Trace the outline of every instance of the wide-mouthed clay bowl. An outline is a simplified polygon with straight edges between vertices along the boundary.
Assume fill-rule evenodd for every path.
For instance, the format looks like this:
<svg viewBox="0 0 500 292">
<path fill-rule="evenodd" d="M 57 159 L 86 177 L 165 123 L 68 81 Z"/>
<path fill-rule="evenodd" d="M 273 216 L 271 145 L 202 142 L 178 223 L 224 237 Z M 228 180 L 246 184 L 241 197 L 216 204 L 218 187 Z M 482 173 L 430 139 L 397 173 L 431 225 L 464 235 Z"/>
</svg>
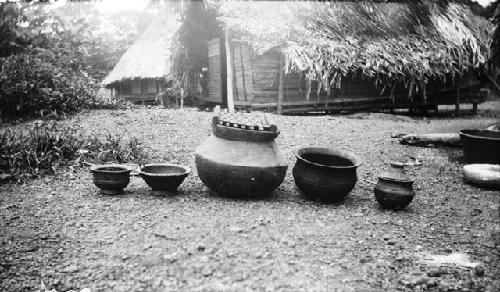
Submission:
<svg viewBox="0 0 500 292">
<path fill-rule="evenodd" d="M 141 168 L 139 174 L 144 180 L 152 189 L 155 194 L 164 194 L 161 192 L 175 191 L 181 184 L 191 171 L 189 167 L 181 165 L 177 165 L 164 163 L 155 163 L 153 164 L 148 164 L 142 167 Z"/>
<path fill-rule="evenodd" d="M 463 167 L 463 175 L 465 180 L 471 184 L 485 188 L 495 189 L 500 190 L 500 165 L 490 164 L 470 164 Z"/>
<path fill-rule="evenodd" d="M 318 198 L 324 201 L 341 201 L 354 187 L 357 181 L 357 175 L 356 170 L 361 164 L 361 159 L 352 153 L 344 150 L 328 148 L 314 147 L 300 149 L 295 153 L 297 160 L 293 170 L 293 176 L 297 186 L 307 197 Z"/>
</svg>

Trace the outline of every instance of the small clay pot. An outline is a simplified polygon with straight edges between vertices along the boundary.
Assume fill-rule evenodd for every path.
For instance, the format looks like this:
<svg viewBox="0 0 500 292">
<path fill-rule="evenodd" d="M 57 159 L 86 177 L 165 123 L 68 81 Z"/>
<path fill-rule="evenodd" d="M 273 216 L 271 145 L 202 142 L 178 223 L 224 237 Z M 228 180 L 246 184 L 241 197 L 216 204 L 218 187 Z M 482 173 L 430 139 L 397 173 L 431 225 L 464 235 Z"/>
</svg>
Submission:
<svg viewBox="0 0 500 292">
<path fill-rule="evenodd" d="M 341 201 L 354 187 L 357 181 L 357 175 L 356 170 L 361 164 L 361 160 L 355 155 L 346 151 L 335 149 L 314 147 L 312 148 L 305 148 L 299 149 L 296 153 L 297 161 L 293 169 L 293 174 L 294 180 L 298 188 L 308 197 L 328 202 Z"/>
<path fill-rule="evenodd" d="M 378 183 L 376 184 L 374 189 L 375 197 L 381 206 L 388 209 L 399 210 L 404 208 L 410 204 L 414 197 L 415 193 L 412 186 L 414 181 L 407 176 L 404 170 L 404 164 L 400 163 L 391 162 L 391 168 L 381 173 L 378 179 Z"/>
<path fill-rule="evenodd" d="M 118 195 L 123 193 L 123 189 L 129 184 L 130 180 L 130 174 L 132 167 L 122 165 L 112 164 L 106 165 L 95 165 L 91 167 L 91 171 L 93 174 L 93 179 L 94 183 L 97 187 L 101 189 L 101 194 L 112 195 Z"/>
<path fill-rule="evenodd" d="M 154 194 L 158 195 L 162 195 L 169 191 L 175 191 L 180 185 L 192 170 L 189 167 L 180 165 L 167 164 L 163 163 L 157 163 L 155 164 L 147 164 L 141 168 L 139 174 L 144 180 L 152 189 Z"/>
</svg>

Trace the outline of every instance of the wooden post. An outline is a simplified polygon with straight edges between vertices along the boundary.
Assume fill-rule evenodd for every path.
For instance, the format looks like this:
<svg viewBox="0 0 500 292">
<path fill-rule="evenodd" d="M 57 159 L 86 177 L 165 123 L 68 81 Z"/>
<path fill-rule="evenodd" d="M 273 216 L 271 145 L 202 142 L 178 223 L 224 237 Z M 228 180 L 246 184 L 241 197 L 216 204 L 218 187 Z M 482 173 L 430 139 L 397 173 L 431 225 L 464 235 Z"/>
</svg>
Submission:
<svg viewBox="0 0 500 292">
<path fill-rule="evenodd" d="M 220 73 L 219 80 L 221 87 L 221 103 L 227 105 L 227 74 L 226 70 L 227 68 L 226 59 L 225 42 L 225 38 L 223 37 L 219 39 L 219 51 L 220 69 Z"/>
<path fill-rule="evenodd" d="M 335 91 L 335 89 L 330 88 L 327 93 L 325 97 L 325 113 L 328 114 L 328 105 L 329 97 L 331 93 L 332 90 Z M 329 84 L 328 86 L 330 86 Z"/>
<path fill-rule="evenodd" d="M 478 110 L 477 103 L 478 102 L 473 102 L 473 109 L 472 110 L 474 115 L 476 115 Z"/>
<path fill-rule="evenodd" d="M 234 112 L 234 102 L 233 75 L 233 69 L 231 57 L 230 34 L 229 30 L 227 27 L 225 30 L 225 38 L 226 60 L 226 71 L 227 79 L 226 77 L 227 87 L 227 107 L 229 112 Z"/>
<path fill-rule="evenodd" d="M 283 88 L 284 62 L 283 54 L 280 52 L 279 71 L 279 84 L 278 93 L 277 110 L 277 114 L 282 114 L 282 106 L 284 94 L 283 92 Z"/>
<path fill-rule="evenodd" d="M 242 80 L 243 92 L 244 100 L 247 101 L 247 93 L 245 76 L 246 72 L 245 73 L 245 68 L 243 58 L 243 52 L 241 42 L 239 45 L 239 51 L 241 70 Z"/>
<path fill-rule="evenodd" d="M 456 92 L 455 109 L 455 114 L 458 115 L 460 114 L 460 89 L 458 84 L 456 87 Z"/>
<path fill-rule="evenodd" d="M 423 101 L 424 105 L 427 105 L 427 100 L 426 89 L 426 85 L 424 81 L 421 82 L 421 86 Z"/>
</svg>

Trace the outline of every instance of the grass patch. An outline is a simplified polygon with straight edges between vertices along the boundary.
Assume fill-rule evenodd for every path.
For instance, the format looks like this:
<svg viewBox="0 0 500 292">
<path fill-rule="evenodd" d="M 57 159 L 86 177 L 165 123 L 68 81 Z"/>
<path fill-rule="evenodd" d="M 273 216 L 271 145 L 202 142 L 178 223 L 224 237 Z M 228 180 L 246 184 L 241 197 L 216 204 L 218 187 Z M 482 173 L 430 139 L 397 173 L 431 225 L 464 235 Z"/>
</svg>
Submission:
<svg viewBox="0 0 500 292">
<path fill-rule="evenodd" d="M 36 121 L 30 129 L 15 130 L 7 129 L 0 132 L 0 182 L 16 181 L 20 182 L 30 178 L 37 177 L 47 174 L 55 174 L 59 170 L 69 169 L 69 167 L 80 166 L 84 163 L 106 163 L 110 162 L 119 163 L 138 163 L 145 158 L 144 150 L 138 140 L 134 137 L 127 139 L 120 135 L 113 135 L 109 133 L 103 136 L 85 135 L 81 134 L 76 127 L 61 127 L 55 122 Z"/>
</svg>

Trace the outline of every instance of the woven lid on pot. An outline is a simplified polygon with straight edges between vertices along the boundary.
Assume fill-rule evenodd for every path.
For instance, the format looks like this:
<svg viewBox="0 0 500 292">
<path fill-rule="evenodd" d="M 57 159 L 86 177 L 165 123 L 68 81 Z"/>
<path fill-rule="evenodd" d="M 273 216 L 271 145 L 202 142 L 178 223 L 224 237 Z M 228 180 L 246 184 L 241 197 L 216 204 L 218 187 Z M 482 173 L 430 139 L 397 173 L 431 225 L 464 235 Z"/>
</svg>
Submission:
<svg viewBox="0 0 500 292">
<path fill-rule="evenodd" d="M 413 182 L 414 180 L 407 176 L 404 170 L 404 164 L 399 162 L 392 162 L 390 163 L 391 167 L 390 168 L 382 172 L 379 176 L 379 178 L 387 180 L 390 180 L 400 182 Z"/>
<path fill-rule="evenodd" d="M 261 142 L 274 140 L 279 134 L 277 126 L 272 122 L 269 114 L 261 113 L 257 112 L 251 113 L 238 112 L 232 113 L 225 111 L 214 111 L 215 113 L 212 123 L 213 132 L 215 136 L 228 140 Z"/>
</svg>

